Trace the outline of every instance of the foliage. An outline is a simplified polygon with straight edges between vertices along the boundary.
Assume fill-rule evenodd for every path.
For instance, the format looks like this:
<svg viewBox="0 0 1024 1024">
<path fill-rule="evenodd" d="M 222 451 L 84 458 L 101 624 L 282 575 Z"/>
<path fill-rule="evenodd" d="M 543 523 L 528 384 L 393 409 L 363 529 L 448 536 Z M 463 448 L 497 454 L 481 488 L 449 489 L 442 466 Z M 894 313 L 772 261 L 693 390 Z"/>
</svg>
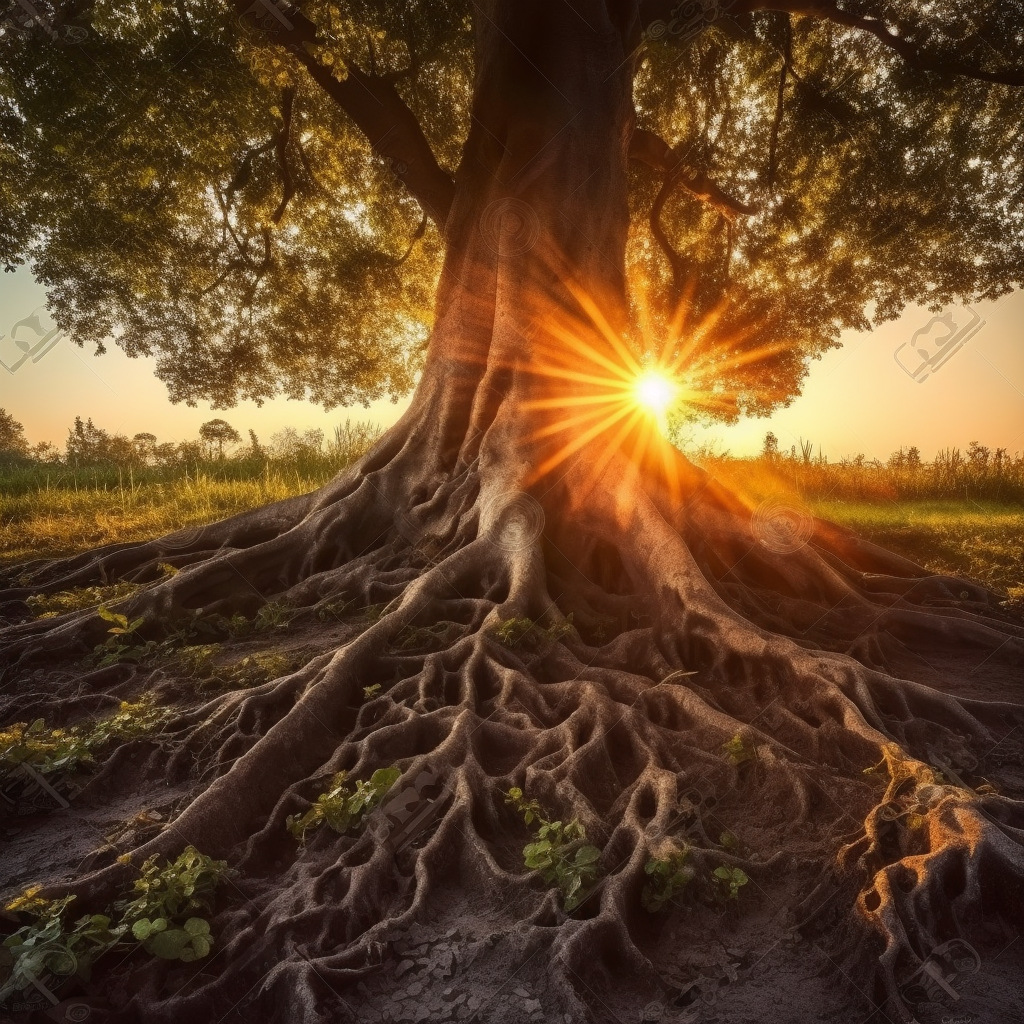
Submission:
<svg viewBox="0 0 1024 1024">
<path fill-rule="evenodd" d="M 755 756 L 754 751 L 747 746 L 741 734 L 738 733 L 728 741 L 722 745 L 723 752 L 734 765 L 738 766 L 747 761 L 752 760 Z"/>
<path fill-rule="evenodd" d="M 734 900 L 738 898 L 740 888 L 749 881 L 748 876 L 740 869 L 723 865 L 714 869 L 711 876 L 715 894 L 720 901 Z"/>
<path fill-rule="evenodd" d="M 35 887 L 7 905 L 7 910 L 32 913 L 38 917 L 35 922 L 19 929 L 4 940 L 2 948 L 9 958 L 10 973 L 0 985 L 0 1003 L 16 992 L 27 993 L 33 989 L 35 980 L 54 985 L 53 978 L 63 980 L 72 974 L 88 982 L 92 964 L 104 953 L 118 943 L 126 930 L 125 924 L 112 927 L 111 919 L 103 915 L 90 915 L 79 918 L 72 927 L 65 926 L 63 919 L 65 912 L 76 897 L 69 896 L 53 901 L 37 898 L 39 888 Z"/>
<path fill-rule="evenodd" d="M 381 690 L 381 684 L 373 684 L 373 685 L 364 687 L 362 691 L 364 701 L 368 701 L 372 700 L 378 696 Z"/>
<path fill-rule="evenodd" d="M 343 771 L 334 775 L 327 791 L 319 795 L 308 811 L 301 815 L 289 815 L 286 822 L 287 828 L 300 843 L 305 841 L 306 833 L 326 823 L 336 832 L 343 833 L 360 825 L 365 814 L 378 805 L 389 790 L 401 776 L 401 770 L 393 766 L 388 768 L 375 770 L 369 780 L 356 780 L 354 792 L 347 786 L 347 773 Z"/>
<path fill-rule="evenodd" d="M 96 612 L 102 619 L 113 624 L 108 631 L 108 639 L 94 648 L 93 656 L 97 666 L 101 667 L 117 663 L 123 660 L 140 660 L 152 652 L 157 644 L 151 642 L 139 646 L 132 642 L 137 631 L 144 625 L 145 619 L 141 617 L 131 620 L 124 614 L 113 612 L 101 604 Z"/>
<path fill-rule="evenodd" d="M 696 874 L 696 870 L 693 865 L 687 863 L 690 853 L 689 847 L 684 846 L 667 852 L 667 856 L 650 858 L 645 865 L 645 872 L 648 877 L 641 894 L 642 905 L 650 912 L 657 912 L 667 903 L 673 900 L 692 881 Z"/>
<path fill-rule="evenodd" d="M 114 739 L 124 741 L 150 733 L 162 723 L 168 712 L 155 706 L 153 698 L 147 695 L 134 702 L 121 701 L 115 713 L 92 724 L 59 729 L 49 729 L 41 718 L 31 723 L 16 723 L 0 731 L 0 771 L 6 772 L 25 762 L 42 774 L 74 771 L 81 762 L 91 761 L 96 753 Z"/>
<path fill-rule="evenodd" d="M 36 594 L 27 598 L 26 603 L 32 613 L 38 618 L 49 618 L 79 610 L 116 602 L 134 595 L 142 589 L 141 585 L 125 581 L 120 581 L 113 584 L 74 589 L 51 594 Z"/>
<path fill-rule="evenodd" d="M 541 627 L 528 617 L 514 617 L 503 621 L 489 629 L 489 634 L 498 642 L 511 649 L 527 648 L 536 649 L 550 643 L 556 642 L 573 631 L 571 612 L 564 622 L 547 627 Z"/>
<path fill-rule="evenodd" d="M 101 346 L 111 335 L 131 355 L 152 355 L 175 400 L 209 399 L 219 406 L 281 394 L 332 404 L 400 394 L 411 386 L 431 318 L 431 294 L 443 253 L 443 241 L 386 163 L 318 81 L 339 83 L 349 69 L 396 82 L 445 172 L 455 169 L 472 120 L 475 36 L 488 22 L 464 1 L 318 3 L 301 6 L 315 25 L 316 43 L 290 49 L 287 34 L 246 29 L 230 5 L 84 5 L 69 16 L 82 38 L 76 46 L 47 46 L 31 22 L 4 44 L 1 67 L 8 172 L 0 199 L 0 257 L 12 265 L 30 258 L 51 292 L 54 316 L 76 339 Z M 1023 173 L 1015 152 L 1023 115 L 1013 89 L 956 73 L 960 62 L 996 74 L 1012 66 L 1022 27 L 1019 5 L 983 0 L 971 6 L 892 0 L 883 9 L 886 33 L 925 53 L 924 69 L 861 27 L 839 24 L 821 4 L 802 17 L 761 10 L 721 18 L 684 47 L 673 32 L 651 33 L 637 53 L 634 100 L 640 126 L 657 131 L 683 160 L 755 210 L 726 229 L 719 212 L 676 189 L 660 211 L 661 230 L 689 263 L 691 323 L 722 311 L 703 348 L 714 356 L 690 369 L 700 390 L 711 373 L 719 386 L 711 416 L 761 413 L 794 397 L 806 362 L 833 344 L 843 330 L 891 318 L 911 301 L 938 305 L 953 297 L 994 297 L 1021 280 L 1021 232 L 1012 211 Z M 669 270 L 647 219 L 663 177 L 644 165 L 630 169 L 630 274 L 636 296 L 670 291 Z M 652 331 L 675 341 L 667 308 Z M 883 17 L 871 4 L 869 26 Z"/>
<path fill-rule="evenodd" d="M 18 457 L 27 457 L 31 448 L 25 435 L 23 425 L 4 409 L 0 408 L 0 458 L 13 456 Z"/>
<path fill-rule="evenodd" d="M 549 884 L 556 884 L 561 892 L 565 909 L 570 912 L 580 905 L 589 893 L 588 887 L 596 879 L 601 852 L 597 847 L 587 844 L 585 828 L 576 818 L 566 823 L 559 820 L 551 820 L 536 800 L 526 800 L 520 787 L 512 787 L 505 794 L 505 802 L 521 813 L 527 826 L 537 820 L 536 841 L 523 847 L 524 864 L 527 868 L 539 871 L 544 881 Z"/>
<path fill-rule="evenodd" d="M 210 911 L 218 884 L 236 874 L 225 861 L 215 860 L 201 853 L 190 845 L 174 860 L 161 867 L 157 856 L 150 857 L 140 867 L 140 876 L 134 882 L 132 888 L 134 898 L 121 900 L 114 904 L 114 909 L 122 914 L 122 920 L 134 929 L 137 922 L 145 920 L 153 931 L 161 931 L 152 927 L 154 923 L 161 920 L 170 921 L 201 910 Z M 140 930 L 145 932 L 146 926 L 140 926 Z"/>
<path fill-rule="evenodd" d="M 211 911 L 217 885 L 236 873 L 223 861 L 214 860 L 190 846 L 173 861 L 160 868 L 156 856 L 145 860 L 129 894 L 135 897 L 114 902 L 111 912 L 120 918 L 115 926 L 111 915 L 91 915 L 80 918 L 70 927 L 63 923 L 66 909 L 76 898 L 73 894 L 56 900 L 40 897 L 40 886 L 31 887 L 6 905 L 7 912 L 33 915 L 35 920 L 6 938 L 1 951 L 9 957 L 9 974 L 0 986 L 0 1003 L 16 991 L 29 992 L 36 979 L 57 988 L 60 981 L 72 975 L 88 982 L 92 964 L 107 951 L 126 942 L 129 934 L 154 956 L 188 962 L 207 956 L 214 942 L 208 920 L 192 915 L 195 910 Z"/>
<path fill-rule="evenodd" d="M 175 658 L 180 666 L 191 676 L 205 684 L 227 687 L 252 687 L 286 675 L 300 665 L 303 659 L 296 654 L 277 651 L 262 651 L 252 653 L 234 661 L 224 662 L 219 661 L 222 651 L 221 644 L 186 645 L 175 652 Z"/>
<path fill-rule="evenodd" d="M 142 917 L 132 925 L 132 933 L 136 939 L 142 941 L 145 949 L 154 955 L 165 959 L 189 962 L 206 956 L 210 952 L 213 942 L 209 923 L 205 919 L 194 917 L 187 919 L 181 927 L 170 927 L 167 919 L 162 917 L 151 920 Z"/>
</svg>

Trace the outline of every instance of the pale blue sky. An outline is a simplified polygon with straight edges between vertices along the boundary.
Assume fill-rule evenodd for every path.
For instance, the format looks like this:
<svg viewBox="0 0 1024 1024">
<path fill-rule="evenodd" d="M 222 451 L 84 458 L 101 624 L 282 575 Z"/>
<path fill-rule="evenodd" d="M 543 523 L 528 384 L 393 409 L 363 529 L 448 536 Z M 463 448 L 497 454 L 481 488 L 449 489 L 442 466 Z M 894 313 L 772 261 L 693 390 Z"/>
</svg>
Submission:
<svg viewBox="0 0 1024 1024">
<path fill-rule="evenodd" d="M 695 431 L 695 437 L 738 455 L 757 453 L 766 430 L 774 430 L 783 448 L 809 437 L 833 459 L 862 452 L 869 458 L 885 458 L 899 446 L 916 445 L 928 459 L 941 447 L 966 446 L 970 440 L 1015 451 L 1024 449 L 1024 293 L 1016 293 L 996 303 L 981 303 L 975 308 L 985 322 L 947 361 L 918 383 L 893 357 L 900 345 L 903 360 L 913 372 L 923 360 L 907 343 L 933 316 L 921 307 L 907 310 L 901 319 L 870 332 L 845 334 L 843 347 L 814 362 L 803 393 L 793 404 L 769 417 Z M 397 419 L 407 402 L 324 410 L 310 403 L 278 400 L 258 408 L 251 402 L 223 412 L 170 404 L 164 385 L 154 377 L 152 360 L 129 359 L 114 345 L 100 358 L 64 339 L 43 355 L 32 346 L 38 361 L 27 360 L 13 374 L 0 365 L 0 404 L 23 423 L 30 441 L 47 440 L 62 446 L 75 416 L 90 417 L 105 430 L 131 435 L 148 430 L 162 440 L 194 439 L 201 422 L 221 415 L 243 433 L 253 427 L 263 440 L 284 427 L 320 427 L 328 434 L 348 417 L 390 424 Z M 12 344 L 16 339 L 35 341 L 31 326 L 12 334 L 13 325 L 45 303 L 45 293 L 25 268 L 0 276 L 0 361 L 12 366 L 22 353 Z M 970 324 L 970 314 L 953 306 L 952 329 L 937 324 L 929 334 L 941 338 Z"/>
</svg>

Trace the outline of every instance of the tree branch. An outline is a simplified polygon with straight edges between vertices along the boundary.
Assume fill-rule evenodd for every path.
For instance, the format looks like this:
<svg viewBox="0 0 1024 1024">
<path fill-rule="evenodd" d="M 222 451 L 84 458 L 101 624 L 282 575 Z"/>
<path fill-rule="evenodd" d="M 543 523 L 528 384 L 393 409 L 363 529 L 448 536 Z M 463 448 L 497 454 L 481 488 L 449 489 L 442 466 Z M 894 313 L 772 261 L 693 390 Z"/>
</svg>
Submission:
<svg viewBox="0 0 1024 1024">
<path fill-rule="evenodd" d="M 732 220 L 738 215 L 750 215 L 757 212 L 757 207 L 744 204 L 726 193 L 701 171 L 687 168 L 680 154 L 657 135 L 644 129 L 634 129 L 629 152 L 630 157 L 650 166 L 666 175 L 666 184 L 673 188 L 679 184 L 696 197 L 708 203 L 728 220 Z"/>
<path fill-rule="evenodd" d="M 331 68 L 322 64 L 309 50 L 318 43 L 315 25 L 296 8 L 287 6 L 284 0 L 232 0 L 241 25 L 256 28 L 267 41 L 288 48 L 328 96 L 346 111 L 367 138 L 375 152 L 390 160 L 392 167 L 404 168 L 396 174 L 437 226 L 444 226 L 454 197 L 455 188 L 453 178 L 440 167 L 416 117 L 399 95 L 391 77 L 368 74 L 351 64 L 347 64 L 348 76 L 340 81 Z"/>
<path fill-rule="evenodd" d="M 836 4 L 817 0 L 787 3 L 783 0 L 741 0 L 740 6 L 744 12 L 757 10 L 774 11 L 825 20 L 870 33 L 886 46 L 896 52 L 911 66 L 922 71 L 959 75 L 977 80 L 1014 86 L 1024 85 L 1024 70 L 1017 69 L 998 72 L 988 71 L 952 60 L 928 54 L 915 43 L 889 30 L 881 19 L 860 16 L 841 9 Z"/>
<path fill-rule="evenodd" d="M 287 153 L 291 130 L 292 118 L 296 90 L 293 86 L 283 89 L 282 96 L 282 127 L 277 136 L 275 145 L 282 181 L 282 197 L 279 205 L 272 216 L 273 224 L 278 224 L 283 216 L 287 206 L 295 192 L 294 182 L 289 163 Z"/>
<path fill-rule="evenodd" d="M 784 100 L 787 77 L 792 61 L 792 28 L 789 14 L 785 14 L 783 62 L 780 73 L 775 117 L 773 122 L 770 140 L 768 166 L 766 176 L 766 183 L 770 188 L 775 182 L 777 167 L 777 149 L 779 136 L 784 110 Z"/>
</svg>

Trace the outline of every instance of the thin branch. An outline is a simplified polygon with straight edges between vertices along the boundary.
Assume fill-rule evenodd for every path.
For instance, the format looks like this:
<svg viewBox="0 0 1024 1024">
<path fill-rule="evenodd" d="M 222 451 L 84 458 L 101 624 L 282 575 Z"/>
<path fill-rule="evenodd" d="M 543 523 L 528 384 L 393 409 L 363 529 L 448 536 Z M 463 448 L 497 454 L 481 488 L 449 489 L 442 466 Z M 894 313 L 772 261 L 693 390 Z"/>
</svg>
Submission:
<svg viewBox="0 0 1024 1024">
<path fill-rule="evenodd" d="M 287 153 L 291 131 L 292 119 L 296 89 L 292 85 L 282 91 L 282 127 L 278 133 L 275 144 L 282 182 L 282 197 L 279 205 L 272 216 L 272 221 L 275 225 L 280 223 L 288 204 L 295 192 L 294 180 L 291 171 Z"/>
<path fill-rule="evenodd" d="M 670 174 L 666 174 L 661 188 L 652 205 L 649 215 L 649 221 L 652 234 L 668 261 L 672 271 L 672 295 L 674 299 L 681 294 L 688 267 L 687 261 L 674 249 L 661 222 L 662 211 L 673 190 L 674 183 Z"/>
<path fill-rule="evenodd" d="M 826 20 L 872 34 L 883 44 L 898 54 L 911 66 L 919 70 L 968 77 L 976 80 L 1013 86 L 1024 86 L 1024 70 L 1016 69 L 993 72 L 952 59 L 930 54 L 909 39 L 890 31 L 881 18 L 863 17 L 841 9 L 833 2 L 788 3 L 777 0 L 755 0 L 742 5 L 745 11 L 763 10 L 780 12 Z"/>
<path fill-rule="evenodd" d="M 669 176 L 673 188 L 677 183 L 693 195 L 707 203 L 730 221 L 738 215 L 753 215 L 759 208 L 741 202 L 726 193 L 702 171 L 688 168 L 678 151 L 669 146 L 655 133 L 642 129 L 636 129 L 633 133 L 629 153 L 630 157 L 644 163 Z"/>
<path fill-rule="evenodd" d="M 425 213 L 412 237 L 409 245 L 405 253 L 397 261 L 395 265 L 401 265 L 410 255 L 417 241 L 423 237 L 425 233 L 428 219 Z"/>
<path fill-rule="evenodd" d="M 779 136 L 784 110 L 784 101 L 787 78 L 792 62 L 792 28 L 790 14 L 784 14 L 784 42 L 783 61 L 781 69 L 777 94 L 776 111 L 771 133 L 766 183 L 770 187 L 774 185 L 777 171 L 777 149 Z"/>
</svg>

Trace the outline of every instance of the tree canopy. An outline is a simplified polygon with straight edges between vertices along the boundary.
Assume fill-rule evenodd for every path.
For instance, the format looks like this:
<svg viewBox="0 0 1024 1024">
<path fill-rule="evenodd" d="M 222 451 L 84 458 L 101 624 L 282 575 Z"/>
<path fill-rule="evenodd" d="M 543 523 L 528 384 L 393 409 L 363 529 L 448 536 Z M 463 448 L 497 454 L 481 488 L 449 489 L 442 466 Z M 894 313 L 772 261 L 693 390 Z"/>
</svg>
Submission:
<svg viewBox="0 0 1024 1024">
<path fill-rule="evenodd" d="M 445 0 L 305 2 L 137 4 L 38 0 L 36 20 L 9 0 L 0 5 L 0 257 L 11 267 L 27 260 L 49 293 L 54 317 L 81 344 L 115 339 L 129 355 L 152 354 L 173 401 L 209 400 L 219 407 L 280 394 L 333 406 L 408 393 L 424 353 L 445 241 L 443 228 L 472 116 L 475 29 L 501 7 Z M 630 5 L 636 60 L 629 264 L 637 349 L 692 345 L 692 373 L 718 397 L 704 411 L 722 418 L 764 413 L 797 395 L 809 360 L 836 344 L 841 331 L 895 318 L 908 303 L 993 298 L 1024 282 L 1023 155 L 1024 9 L 998 0 L 970 5 L 884 0 L 699 4 L 648 0 Z"/>
</svg>

